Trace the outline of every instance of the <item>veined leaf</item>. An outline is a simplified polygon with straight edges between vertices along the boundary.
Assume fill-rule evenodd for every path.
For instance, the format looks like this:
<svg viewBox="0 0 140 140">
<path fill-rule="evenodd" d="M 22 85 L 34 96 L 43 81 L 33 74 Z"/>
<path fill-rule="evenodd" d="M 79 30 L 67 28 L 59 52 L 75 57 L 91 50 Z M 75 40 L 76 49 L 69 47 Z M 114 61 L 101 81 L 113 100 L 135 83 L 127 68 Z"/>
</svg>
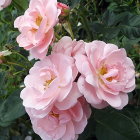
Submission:
<svg viewBox="0 0 140 140">
<path fill-rule="evenodd" d="M 1 99 L 0 106 L 0 126 L 4 126 L 3 127 L 10 125 L 12 122 L 13 121 L 18 118 L 25 114 L 25 110 L 22 104 L 22 101 L 19 96 L 20 90 L 17 90 L 17 91 L 11 94 L 7 99 L 3 101 Z"/>
<path fill-rule="evenodd" d="M 112 137 L 115 136 L 118 136 L 118 140 L 120 140 L 120 138 L 124 138 L 124 140 L 139 140 L 140 138 L 140 130 L 135 121 L 129 116 L 123 113 L 121 112 L 123 111 L 109 110 L 97 110 L 95 113 L 95 119 L 100 125 L 100 127 L 104 127 L 104 128 L 106 132 L 102 133 L 105 135 L 103 137 L 99 136 L 99 134 L 102 134 L 98 131 L 102 131 L 103 128 L 97 128 L 97 130 L 96 134 L 99 139 L 99 140 L 103 140 L 102 138 L 108 137 L 109 138 L 111 137 L 114 139 L 106 139 L 109 140 L 117 140 Z M 110 133 L 112 134 L 107 134 Z"/>
</svg>

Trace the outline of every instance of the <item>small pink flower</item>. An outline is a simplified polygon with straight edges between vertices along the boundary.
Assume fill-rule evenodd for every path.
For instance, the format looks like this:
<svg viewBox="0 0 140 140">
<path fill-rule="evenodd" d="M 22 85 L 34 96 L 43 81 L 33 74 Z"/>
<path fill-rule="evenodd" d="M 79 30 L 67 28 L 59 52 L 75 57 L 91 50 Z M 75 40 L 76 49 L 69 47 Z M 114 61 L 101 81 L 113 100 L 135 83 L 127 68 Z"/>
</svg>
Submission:
<svg viewBox="0 0 140 140">
<path fill-rule="evenodd" d="M 59 8 L 61 10 L 61 14 L 59 15 L 66 16 L 67 15 L 67 11 L 71 8 L 65 4 L 58 2 L 57 3 L 58 10 Z"/>
<path fill-rule="evenodd" d="M 75 140 L 78 138 L 78 134 L 81 134 L 84 130 L 87 124 L 87 119 L 90 117 L 91 111 L 88 105 L 85 101 L 83 97 L 82 97 L 80 98 L 79 98 L 76 104 L 72 107 L 66 110 L 60 110 L 56 107 L 53 107 L 49 113 L 45 116 L 43 118 L 39 118 L 32 116 L 32 113 L 30 109 L 26 109 L 30 117 L 33 127 L 34 131 L 43 139 L 41 140 Z"/>
<path fill-rule="evenodd" d="M 11 4 L 12 0 L 0 0 L 0 9 L 1 11 L 4 7 L 5 8 Z"/>
<path fill-rule="evenodd" d="M 58 20 L 58 15 L 60 14 L 60 10 L 57 9 L 57 0 L 31 0 L 29 6 L 29 7 L 25 12 L 25 14 L 21 16 L 16 19 L 14 24 L 15 28 L 18 28 L 21 33 L 17 38 L 17 42 L 18 42 L 20 47 L 24 47 L 24 49 L 29 50 L 31 54 L 34 58 L 38 58 L 42 59 L 46 56 L 50 43 L 51 43 L 54 36 L 54 32 L 53 28 L 57 22 Z"/>
<path fill-rule="evenodd" d="M 76 64 L 78 69 L 82 75 L 79 79 L 78 82 L 79 89 L 84 95 L 88 102 L 94 107 L 98 108 L 102 108 L 108 105 L 110 105 L 115 108 L 120 109 L 122 109 L 128 102 L 128 97 L 127 93 L 132 91 L 135 87 L 135 74 L 134 67 L 133 63 L 131 59 L 127 57 L 126 52 L 123 48 L 119 49 L 116 45 L 111 44 L 107 44 L 101 41 L 94 41 L 86 44 L 85 48 L 87 56 L 83 55 L 77 55 L 76 58 Z"/>
<path fill-rule="evenodd" d="M 35 112 L 40 111 L 40 117 L 41 115 L 42 110 L 43 110 L 47 111 L 45 115 L 49 112 L 52 107 L 56 105 L 58 109 L 66 109 L 72 107 L 77 101 L 77 97 L 78 99 L 81 95 L 76 83 L 73 82 L 75 79 L 78 73 L 76 67 L 75 67 L 73 58 L 66 56 L 62 54 L 52 54 L 54 55 L 50 55 L 42 60 L 35 63 L 35 64 L 30 70 L 29 75 L 27 75 L 24 81 L 26 87 L 22 90 L 21 95 L 22 100 L 23 98 L 23 105 L 28 108 L 32 108 Z"/>
<path fill-rule="evenodd" d="M 73 40 L 69 37 L 67 36 L 62 37 L 59 41 L 57 41 L 59 42 L 54 44 L 52 53 L 60 53 L 73 57 L 77 55 L 78 54 L 85 54 L 85 45 L 84 41 L 80 40 L 80 41 Z"/>
</svg>

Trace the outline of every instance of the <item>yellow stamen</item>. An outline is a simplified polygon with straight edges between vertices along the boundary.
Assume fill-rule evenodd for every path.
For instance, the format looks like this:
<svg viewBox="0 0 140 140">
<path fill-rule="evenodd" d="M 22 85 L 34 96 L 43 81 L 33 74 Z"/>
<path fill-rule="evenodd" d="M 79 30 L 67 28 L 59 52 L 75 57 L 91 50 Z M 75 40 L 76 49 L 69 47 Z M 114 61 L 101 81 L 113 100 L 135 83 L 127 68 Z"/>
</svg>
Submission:
<svg viewBox="0 0 140 140">
<path fill-rule="evenodd" d="M 101 68 L 99 73 L 102 75 L 106 74 L 107 72 L 107 68 L 105 67 L 103 67 Z"/>
<path fill-rule="evenodd" d="M 42 17 L 40 16 L 39 15 L 36 19 L 36 25 L 40 26 L 40 25 L 42 21 Z"/>
<path fill-rule="evenodd" d="M 53 79 L 46 81 L 44 85 L 44 86 L 48 87 L 54 79 Z"/>
<path fill-rule="evenodd" d="M 31 32 L 35 33 L 37 30 L 38 29 L 33 28 L 32 27 Z"/>
<path fill-rule="evenodd" d="M 110 82 L 113 80 L 113 77 L 110 77 L 105 79 Z"/>
<path fill-rule="evenodd" d="M 59 114 L 57 114 L 52 111 L 51 111 L 50 115 L 54 117 L 59 118 Z"/>
<path fill-rule="evenodd" d="M 102 67 L 99 72 L 100 75 L 104 75 L 107 74 L 107 68 L 106 67 Z M 108 81 L 111 82 L 113 79 L 113 77 L 109 77 L 105 79 Z"/>
<path fill-rule="evenodd" d="M 54 76 L 52 79 L 45 81 L 44 86 L 44 90 L 47 90 L 45 89 L 50 87 L 49 86 L 55 78 Z"/>
</svg>

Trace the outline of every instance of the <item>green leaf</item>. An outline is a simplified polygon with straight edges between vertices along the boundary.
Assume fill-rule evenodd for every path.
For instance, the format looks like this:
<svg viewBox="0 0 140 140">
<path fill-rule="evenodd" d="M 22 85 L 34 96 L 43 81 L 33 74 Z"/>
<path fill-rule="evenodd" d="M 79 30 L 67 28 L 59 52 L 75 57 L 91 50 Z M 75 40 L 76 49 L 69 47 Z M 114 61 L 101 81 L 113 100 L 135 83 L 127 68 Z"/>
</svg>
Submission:
<svg viewBox="0 0 140 140">
<path fill-rule="evenodd" d="M 115 131 L 109 128 L 105 127 L 104 126 L 104 125 L 98 123 L 96 127 L 96 131 L 94 132 L 96 132 L 96 136 L 98 140 L 130 140 L 126 138 Z"/>
<path fill-rule="evenodd" d="M 131 26 L 134 27 L 140 27 L 140 15 L 136 15 L 128 12 L 125 12 L 126 15 L 125 16 L 123 20 L 122 19 L 122 24 L 125 25 Z"/>
<path fill-rule="evenodd" d="M 123 34 L 127 37 L 131 39 L 139 38 L 140 36 L 140 28 L 136 27 L 134 27 L 126 25 L 123 25 L 121 26 Z"/>
<path fill-rule="evenodd" d="M 0 96 L 2 96 L 6 95 L 7 91 L 6 86 L 6 79 L 7 73 L 4 71 L 0 70 Z"/>
<path fill-rule="evenodd" d="M 13 0 L 16 4 L 17 5 L 25 10 L 28 8 L 28 0 Z"/>
<path fill-rule="evenodd" d="M 127 50 L 128 50 L 132 51 L 132 47 L 137 44 L 138 44 L 138 43 L 140 40 L 140 38 L 133 39 L 129 39 L 125 37 L 123 37 L 122 42 L 123 47 Z"/>
<path fill-rule="evenodd" d="M 81 0 L 71 0 L 71 4 L 72 2 L 71 7 L 74 8 L 79 4 Z"/>
<path fill-rule="evenodd" d="M 116 27 L 107 27 L 105 28 L 104 29 L 104 38 L 108 40 L 110 40 L 114 38 L 119 34 L 120 30 L 119 26 L 118 28 Z"/>
<path fill-rule="evenodd" d="M 0 71 L 0 89 L 2 89 L 5 82 L 6 74 L 6 72 L 2 71 Z"/>
<path fill-rule="evenodd" d="M 103 23 L 104 23 L 108 26 L 114 26 L 123 21 L 125 20 L 123 19 L 127 17 L 126 16 L 130 13 L 128 12 L 123 12 L 119 14 L 117 14 L 110 10 L 107 10 L 103 15 L 103 19 L 102 17 Z"/>
<path fill-rule="evenodd" d="M 78 139 L 79 140 L 91 140 L 93 138 L 95 131 L 95 121 L 93 117 L 94 115 L 93 113 L 88 121 L 88 123 L 83 133 L 81 134 L 80 135 Z"/>
<path fill-rule="evenodd" d="M 94 22 L 91 24 L 91 28 L 94 35 L 94 31 L 96 33 L 100 33 L 104 35 L 104 39 L 110 40 L 114 38 L 119 34 L 120 30 L 120 28 L 118 27 L 105 27 L 104 24 L 98 23 L 99 22 Z"/>
<path fill-rule="evenodd" d="M 132 39 L 139 38 L 140 36 L 140 15 L 135 15 L 128 12 L 124 12 L 119 14 L 116 14 L 112 11 L 108 10 L 103 14 L 103 18 L 102 19 L 104 24 L 110 27 L 111 26 L 116 26 L 114 31 L 116 33 L 114 33 L 115 35 L 118 34 L 120 29 L 121 29 L 122 33 L 127 37 L 130 39 Z M 105 32 L 110 34 L 109 32 L 114 32 L 110 30 L 111 31 L 107 31 Z M 111 36 L 113 35 L 109 35 Z"/>
<path fill-rule="evenodd" d="M 118 140 L 120 140 L 120 138 L 125 138 L 127 140 L 139 140 L 140 138 L 140 128 L 138 127 L 136 122 L 129 116 L 123 113 L 121 112 L 123 111 L 117 111 L 113 109 L 107 110 L 107 109 L 105 110 L 99 110 L 95 111 L 95 112 L 94 116 L 96 121 L 100 124 L 101 127 L 105 127 L 104 128 L 106 132 L 106 134 L 104 131 L 104 136 L 102 136 L 102 137 L 106 137 L 110 138 L 111 137 L 115 140 L 113 137 L 114 135 L 118 137 Z M 97 137 L 101 139 L 98 140 L 102 140 L 100 134 L 100 132 L 98 132 L 103 130 L 99 130 L 99 127 L 96 132 Z M 109 140 L 113 140 L 111 139 L 106 139 Z M 111 134 L 107 134 L 111 132 Z M 111 135 L 112 133 L 112 137 Z"/>
<path fill-rule="evenodd" d="M 73 32 L 71 26 L 69 22 L 67 22 L 63 24 L 64 29 L 68 32 L 72 39 L 74 39 L 74 37 Z"/>
<path fill-rule="evenodd" d="M 91 28 L 92 32 L 98 33 L 102 33 L 105 27 L 103 24 L 97 22 L 93 22 L 92 24 L 91 22 Z"/>
<path fill-rule="evenodd" d="M 129 38 L 132 39 L 139 38 L 140 36 L 140 15 L 136 15 L 129 13 L 127 13 L 127 14 L 124 18 L 121 24 L 122 31 L 124 34 L 125 35 Z"/>
<path fill-rule="evenodd" d="M 1 99 L 0 112 L 0 126 L 4 126 L 3 127 L 10 125 L 12 122 L 13 121 L 18 118 L 25 114 L 25 110 L 22 104 L 22 101 L 19 96 L 20 96 L 20 90 L 17 90 L 17 91 L 11 94 L 7 99 L 3 101 Z"/>
<path fill-rule="evenodd" d="M 106 25 L 111 26 L 114 24 L 115 18 L 116 17 L 114 13 L 112 11 L 108 10 L 103 14 L 103 21 Z"/>
</svg>

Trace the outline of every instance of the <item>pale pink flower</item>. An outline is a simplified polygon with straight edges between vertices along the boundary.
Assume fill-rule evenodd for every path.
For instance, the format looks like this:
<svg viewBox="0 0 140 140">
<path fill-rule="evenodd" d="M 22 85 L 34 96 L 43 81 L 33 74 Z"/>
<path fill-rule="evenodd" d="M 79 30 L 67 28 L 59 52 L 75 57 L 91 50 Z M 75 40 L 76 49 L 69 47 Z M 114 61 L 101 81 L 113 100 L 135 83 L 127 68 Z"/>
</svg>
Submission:
<svg viewBox="0 0 140 140">
<path fill-rule="evenodd" d="M 87 56 L 83 55 L 77 55 L 76 58 L 76 64 L 78 69 L 82 75 L 79 79 L 78 81 L 78 85 L 79 89 L 84 95 L 88 102 L 94 107 L 98 108 L 102 108 L 108 105 L 110 105 L 115 108 L 120 109 L 122 109 L 128 102 L 128 95 L 127 93 L 132 91 L 135 87 L 135 74 L 134 67 L 133 63 L 131 59 L 127 57 L 126 52 L 123 48 L 119 49 L 116 45 L 111 44 L 107 44 L 101 41 L 94 41 L 86 44 L 85 48 Z"/>
<path fill-rule="evenodd" d="M 73 40 L 69 37 L 67 36 L 65 36 L 61 38 L 58 42 L 54 44 L 52 53 L 60 53 L 73 57 L 78 54 L 85 54 L 85 45 L 84 41 L 80 40 L 80 41 Z"/>
<path fill-rule="evenodd" d="M 47 115 L 42 118 L 39 118 L 32 116 L 32 113 L 30 109 L 26 109 L 30 117 L 33 127 L 34 131 L 43 139 L 41 140 L 77 140 L 78 136 L 78 134 L 81 134 L 84 130 L 87 124 L 87 120 L 90 116 L 91 115 L 91 111 L 87 103 L 83 97 L 82 97 L 80 98 L 79 98 L 76 104 L 72 107 L 66 110 L 60 110 L 56 107 L 53 107 L 51 111 Z"/>
<path fill-rule="evenodd" d="M 77 84 L 73 82 L 75 79 L 78 73 L 76 67 L 75 67 L 73 58 L 66 56 L 62 54 L 52 54 L 54 55 L 50 55 L 42 60 L 35 63 L 35 64 L 30 70 L 29 75 L 27 75 L 24 81 L 26 87 L 22 90 L 21 95 L 22 100 L 23 98 L 23 105 L 28 108 L 32 108 L 34 112 L 34 115 L 39 109 L 41 118 L 44 114 L 41 114 L 42 110 L 46 110 L 45 111 L 45 115 L 49 112 L 52 107 L 56 105 L 58 109 L 66 109 L 72 106 L 77 102 L 77 98 L 81 96 L 80 92 L 78 89 Z"/>
<path fill-rule="evenodd" d="M 54 30 L 53 28 L 58 21 L 58 15 L 60 14 L 60 10 L 57 9 L 57 0 L 31 0 L 29 6 L 29 7 L 25 12 L 25 14 L 19 17 L 15 20 L 14 27 L 20 29 L 18 30 L 22 33 L 17 37 L 17 42 L 18 42 L 20 47 L 24 47 L 24 49 L 29 50 L 31 54 L 34 58 L 38 58 L 42 59 L 46 56 L 50 43 L 51 43 L 54 36 Z"/>
<path fill-rule="evenodd" d="M 4 7 L 5 8 L 11 4 L 12 0 L 0 0 L 0 9 L 1 11 Z"/>
<path fill-rule="evenodd" d="M 61 10 L 61 14 L 59 15 L 66 16 L 67 15 L 67 11 L 71 8 L 70 7 L 63 3 L 59 2 L 57 2 L 57 6 L 59 10 L 60 9 Z"/>
</svg>

